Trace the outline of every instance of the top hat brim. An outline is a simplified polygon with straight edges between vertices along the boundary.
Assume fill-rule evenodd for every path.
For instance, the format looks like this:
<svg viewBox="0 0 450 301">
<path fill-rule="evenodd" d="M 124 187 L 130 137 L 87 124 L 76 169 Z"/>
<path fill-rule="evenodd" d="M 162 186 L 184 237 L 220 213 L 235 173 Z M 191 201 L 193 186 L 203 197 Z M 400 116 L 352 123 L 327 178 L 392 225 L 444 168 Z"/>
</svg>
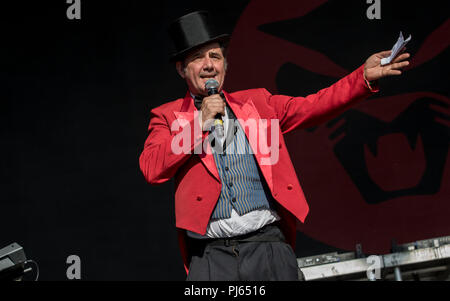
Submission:
<svg viewBox="0 0 450 301">
<path fill-rule="evenodd" d="M 188 48 L 184 49 L 183 50 L 173 54 L 170 57 L 170 62 L 174 62 L 179 61 L 186 57 L 190 52 L 194 50 L 202 47 L 208 44 L 217 42 L 220 43 L 226 43 L 229 41 L 230 35 L 228 34 L 222 34 L 213 38 L 193 46 Z"/>
</svg>

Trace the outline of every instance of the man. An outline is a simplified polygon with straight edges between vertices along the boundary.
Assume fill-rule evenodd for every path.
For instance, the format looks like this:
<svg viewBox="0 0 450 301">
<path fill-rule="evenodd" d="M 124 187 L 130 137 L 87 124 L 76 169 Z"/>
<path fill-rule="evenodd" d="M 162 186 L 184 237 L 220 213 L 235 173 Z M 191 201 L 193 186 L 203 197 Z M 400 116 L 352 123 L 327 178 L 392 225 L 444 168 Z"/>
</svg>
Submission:
<svg viewBox="0 0 450 301">
<path fill-rule="evenodd" d="M 175 199 L 176 225 L 188 280 L 298 280 L 298 271 L 295 253 L 296 220 L 304 221 L 309 209 L 296 175 L 283 139 L 283 134 L 292 130 L 317 125 L 338 115 L 359 101 L 377 92 L 377 80 L 383 77 L 402 74 L 400 69 L 408 65 L 409 54 L 403 53 L 389 65 L 381 66 L 380 59 L 389 55 L 389 50 L 371 55 L 362 66 L 333 85 L 307 97 L 294 97 L 279 95 L 271 95 L 266 89 L 254 89 L 228 94 L 223 88 L 227 67 L 224 47 L 227 36 L 215 34 L 206 12 L 194 12 L 175 21 L 169 30 L 178 50 L 173 57 L 178 74 L 185 80 L 188 90 L 185 97 L 165 104 L 152 110 L 149 128 L 149 134 L 140 158 L 140 167 L 147 181 L 152 184 L 160 184 L 174 177 L 176 186 Z M 216 94 L 209 95 L 205 85 L 211 79 L 217 81 Z M 215 131 L 221 125 L 211 126 L 219 119 L 223 119 L 224 138 Z"/>
</svg>

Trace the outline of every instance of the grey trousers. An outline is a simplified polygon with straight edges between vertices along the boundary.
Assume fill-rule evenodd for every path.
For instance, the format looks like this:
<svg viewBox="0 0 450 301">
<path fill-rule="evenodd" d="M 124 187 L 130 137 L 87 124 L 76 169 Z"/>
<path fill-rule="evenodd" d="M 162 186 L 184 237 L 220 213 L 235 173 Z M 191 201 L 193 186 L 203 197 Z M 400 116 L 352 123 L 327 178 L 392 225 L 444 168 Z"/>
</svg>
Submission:
<svg viewBox="0 0 450 301">
<path fill-rule="evenodd" d="M 278 280 L 287 281 L 294 281 L 298 280 L 298 268 L 296 256 L 290 245 L 286 243 L 283 235 L 279 228 L 275 226 L 270 225 L 246 237 L 256 238 L 256 240 L 264 240 L 264 237 L 270 237 L 272 241 L 233 241 L 224 244 L 210 243 L 211 240 L 206 241 L 191 239 L 190 244 L 195 246 L 190 250 L 194 253 L 191 259 L 187 281 L 270 281 Z M 275 236 L 280 241 L 273 241 Z"/>
</svg>

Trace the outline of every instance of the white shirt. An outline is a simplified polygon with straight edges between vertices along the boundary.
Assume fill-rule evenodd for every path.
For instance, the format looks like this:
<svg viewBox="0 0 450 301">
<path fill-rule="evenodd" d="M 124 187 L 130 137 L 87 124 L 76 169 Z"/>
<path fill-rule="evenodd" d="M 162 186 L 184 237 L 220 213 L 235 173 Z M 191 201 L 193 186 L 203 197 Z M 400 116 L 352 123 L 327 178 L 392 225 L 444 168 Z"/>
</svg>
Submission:
<svg viewBox="0 0 450 301">
<path fill-rule="evenodd" d="M 266 225 L 274 222 L 280 220 L 280 218 L 275 211 L 266 208 L 262 208 L 247 213 L 241 216 L 232 208 L 231 217 L 226 219 L 219 219 L 210 221 L 207 227 L 206 234 L 202 235 L 189 231 L 187 231 L 188 236 L 195 238 L 223 238 L 236 236 L 246 234 L 258 230 Z"/>
</svg>

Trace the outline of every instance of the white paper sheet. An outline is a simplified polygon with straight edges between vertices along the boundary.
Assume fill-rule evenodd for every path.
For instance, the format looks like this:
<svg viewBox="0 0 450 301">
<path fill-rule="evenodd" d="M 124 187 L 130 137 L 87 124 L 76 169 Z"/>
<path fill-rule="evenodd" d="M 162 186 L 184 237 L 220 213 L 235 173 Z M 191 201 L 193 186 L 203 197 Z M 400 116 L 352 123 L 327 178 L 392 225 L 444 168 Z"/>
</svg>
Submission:
<svg viewBox="0 0 450 301">
<path fill-rule="evenodd" d="M 402 33 L 401 31 L 399 37 L 397 41 L 394 45 L 392 49 L 391 55 L 389 57 L 381 59 L 381 64 L 382 66 L 387 64 L 391 63 L 391 62 L 405 46 L 411 39 L 411 34 L 405 41 Z"/>
</svg>

